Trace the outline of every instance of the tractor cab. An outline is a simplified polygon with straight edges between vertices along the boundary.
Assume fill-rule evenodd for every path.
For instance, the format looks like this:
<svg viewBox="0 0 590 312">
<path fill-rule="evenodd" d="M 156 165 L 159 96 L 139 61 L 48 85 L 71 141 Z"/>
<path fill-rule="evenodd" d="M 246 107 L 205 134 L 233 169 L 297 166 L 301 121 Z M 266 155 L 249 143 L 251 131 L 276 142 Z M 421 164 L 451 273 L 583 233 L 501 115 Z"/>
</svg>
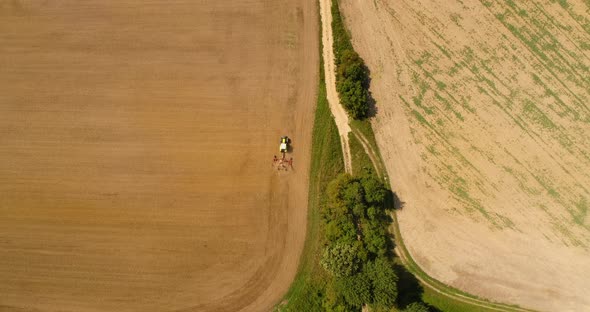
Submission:
<svg viewBox="0 0 590 312">
<path fill-rule="evenodd" d="M 284 153 L 283 154 L 288 152 L 288 146 L 290 142 L 290 139 L 286 136 L 282 136 L 280 142 L 280 153 Z"/>
</svg>

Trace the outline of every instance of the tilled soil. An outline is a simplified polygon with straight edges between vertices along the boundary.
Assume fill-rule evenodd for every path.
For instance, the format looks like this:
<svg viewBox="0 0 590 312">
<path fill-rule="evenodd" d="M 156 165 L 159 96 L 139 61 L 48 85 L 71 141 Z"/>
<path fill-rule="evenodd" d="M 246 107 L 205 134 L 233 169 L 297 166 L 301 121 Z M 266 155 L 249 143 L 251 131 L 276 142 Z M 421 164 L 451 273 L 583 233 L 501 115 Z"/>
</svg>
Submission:
<svg viewBox="0 0 590 312">
<path fill-rule="evenodd" d="M 307 190 L 311 135 L 317 81 L 318 51 L 317 5 L 309 1 L 97 1 L 0 1 L 0 234 L 0 311 L 269 311 L 288 288 L 296 272 L 306 230 Z M 271 164 L 282 134 L 293 138 L 294 171 L 278 173 Z"/>
</svg>

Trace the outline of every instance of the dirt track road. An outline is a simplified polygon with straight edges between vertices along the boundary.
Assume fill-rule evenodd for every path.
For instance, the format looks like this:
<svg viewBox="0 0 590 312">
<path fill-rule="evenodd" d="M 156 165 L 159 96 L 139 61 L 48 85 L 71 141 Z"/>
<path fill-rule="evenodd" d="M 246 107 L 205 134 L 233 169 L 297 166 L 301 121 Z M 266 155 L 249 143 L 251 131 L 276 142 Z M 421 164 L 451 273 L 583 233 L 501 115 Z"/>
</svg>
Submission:
<svg viewBox="0 0 590 312">
<path fill-rule="evenodd" d="M 348 121 L 348 116 L 340 102 L 336 88 L 335 65 L 335 58 L 333 50 L 333 39 L 331 23 L 332 23 L 331 4 L 331 0 L 319 0 L 322 25 L 322 34 L 324 69 L 327 97 L 329 105 L 340 135 L 343 152 L 345 171 L 351 174 L 352 170 L 348 134 L 351 130 Z"/>
<path fill-rule="evenodd" d="M 0 311 L 261 311 L 270 310 L 288 288 L 296 272 L 305 234 L 311 132 L 317 82 L 318 49 L 317 36 L 317 6 L 313 1 L 274 0 L 206 1 L 92 1 L 0 1 L 0 194 Z M 279 137 L 285 133 L 292 138 L 295 171 L 279 174 L 271 168 L 272 155 L 277 153 Z"/>
</svg>

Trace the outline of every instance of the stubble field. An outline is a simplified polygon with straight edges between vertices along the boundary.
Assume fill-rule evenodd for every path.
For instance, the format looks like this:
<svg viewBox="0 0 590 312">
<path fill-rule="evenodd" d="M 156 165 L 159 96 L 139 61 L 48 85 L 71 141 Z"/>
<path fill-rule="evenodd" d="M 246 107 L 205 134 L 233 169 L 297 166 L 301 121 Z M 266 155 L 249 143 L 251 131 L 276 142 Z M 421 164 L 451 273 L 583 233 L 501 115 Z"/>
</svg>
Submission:
<svg viewBox="0 0 590 312">
<path fill-rule="evenodd" d="M 371 92 L 377 103 L 377 112 L 373 124 L 393 187 L 403 203 L 398 218 L 404 240 L 416 262 L 430 275 L 457 288 L 489 299 L 547 311 L 578 311 L 590 309 L 590 220 L 588 213 L 590 198 L 590 4 L 586 1 L 383 1 L 342 0 L 341 6 L 356 48 L 371 69 Z"/>
<path fill-rule="evenodd" d="M 269 309 L 282 297 L 295 273 L 305 234 L 311 122 L 317 82 L 317 15 L 315 3 L 307 1 L 81 1 L 0 1 L 0 311 L 259 311 Z M 277 153 L 279 136 L 285 134 L 292 136 L 295 171 L 280 175 L 271 168 L 272 155 Z"/>
</svg>

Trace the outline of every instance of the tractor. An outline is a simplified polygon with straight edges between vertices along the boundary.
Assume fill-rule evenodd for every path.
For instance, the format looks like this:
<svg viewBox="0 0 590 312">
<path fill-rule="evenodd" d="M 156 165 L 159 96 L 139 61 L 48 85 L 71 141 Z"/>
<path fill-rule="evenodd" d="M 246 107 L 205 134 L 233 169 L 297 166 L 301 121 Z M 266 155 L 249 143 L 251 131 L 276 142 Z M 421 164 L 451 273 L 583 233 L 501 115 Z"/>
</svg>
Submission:
<svg viewBox="0 0 590 312">
<path fill-rule="evenodd" d="M 273 166 L 277 168 L 276 169 L 280 171 L 281 170 L 288 171 L 289 168 L 293 169 L 293 158 L 288 159 L 287 160 L 286 155 L 290 150 L 290 145 L 291 141 L 289 137 L 287 136 L 282 136 L 280 140 L 279 152 L 282 153 L 281 158 L 277 158 L 276 154 L 273 159 Z"/>
<path fill-rule="evenodd" d="M 290 140 L 288 136 L 282 136 L 280 140 L 280 153 L 282 153 L 284 159 L 285 154 L 289 151 L 289 148 Z"/>
</svg>

